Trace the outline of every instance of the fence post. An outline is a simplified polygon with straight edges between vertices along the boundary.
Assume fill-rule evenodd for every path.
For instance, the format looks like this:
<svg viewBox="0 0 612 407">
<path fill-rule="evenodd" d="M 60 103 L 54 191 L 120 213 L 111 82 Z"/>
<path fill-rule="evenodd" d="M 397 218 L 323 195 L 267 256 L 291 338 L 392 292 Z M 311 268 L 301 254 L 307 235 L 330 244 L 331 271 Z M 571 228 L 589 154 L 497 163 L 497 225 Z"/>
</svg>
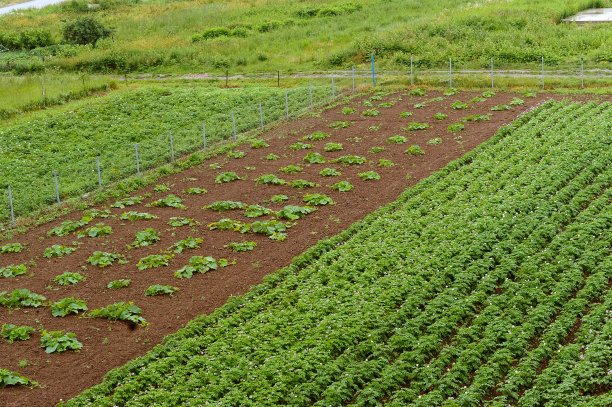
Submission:
<svg viewBox="0 0 612 407">
<path fill-rule="evenodd" d="M 41 78 L 41 82 L 42 96 L 43 107 L 47 106 L 46 105 L 46 102 L 44 86 L 44 80 L 45 79 Z"/>
<path fill-rule="evenodd" d="M 492 90 L 494 87 L 494 65 L 493 58 L 491 58 L 491 82 Z"/>
<path fill-rule="evenodd" d="M 334 75 L 332 71 L 331 75 L 332 85 L 332 100 L 334 103 L 335 99 L 335 92 L 334 79 Z"/>
<path fill-rule="evenodd" d="M 206 151 L 206 135 L 205 122 L 203 122 L 203 148 L 204 154 Z"/>
<path fill-rule="evenodd" d="M 280 87 L 280 71 L 277 71 L 277 87 Z"/>
<path fill-rule="evenodd" d="M 138 144 L 135 144 L 135 152 L 136 158 L 137 170 L 137 174 L 139 177 L 141 176 L 139 164 Z"/>
<path fill-rule="evenodd" d="M 9 196 L 9 200 L 11 213 L 12 227 L 15 228 L 15 223 L 14 212 L 11 187 L 9 184 L 8 188 Z"/>
<path fill-rule="evenodd" d="M 450 88 L 454 87 L 453 86 L 452 81 L 452 58 L 449 58 L 449 70 Z"/>
<path fill-rule="evenodd" d="M 354 95 L 355 91 L 355 67 L 353 64 L 352 69 L 352 92 Z"/>
<path fill-rule="evenodd" d="M 372 73 L 373 86 L 375 87 L 376 86 L 375 75 L 374 56 L 374 55 L 375 54 L 371 53 L 371 57 Z"/>
<path fill-rule="evenodd" d="M 289 114 L 288 97 L 288 93 L 289 92 L 285 91 L 286 108 L 286 120 L 289 121 Z"/>
<path fill-rule="evenodd" d="M 260 99 L 259 101 L 260 119 L 261 127 L 262 131 L 264 130 L 263 113 L 262 107 L 262 103 Z"/>
<path fill-rule="evenodd" d="M 59 188 L 58 184 L 58 180 L 57 171 L 54 171 L 54 176 L 56 193 L 56 197 L 58 206 L 60 206 Z"/>
<path fill-rule="evenodd" d="M 313 107 L 312 90 L 312 88 L 311 81 L 309 81 L 309 88 L 310 104 L 310 108 L 312 111 Z"/>
<path fill-rule="evenodd" d="M 237 140 L 236 130 L 235 119 L 234 110 L 231 111 L 232 116 L 233 128 L 234 142 L 238 141 Z"/>
<path fill-rule="evenodd" d="M 410 62 L 410 81 L 412 87 L 413 85 L 413 58 L 411 55 Z"/>
<path fill-rule="evenodd" d="M 99 185 L 100 190 L 102 190 L 101 175 L 100 167 L 100 163 L 99 156 L 97 156 L 96 159 L 97 165 L 97 169 Z"/>
<path fill-rule="evenodd" d="M 225 87 L 228 88 L 229 72 L 228 68 L 227 70 L 226 68 L 226 83 Z"/>
<path fill-rule="evenodd" d="M 583 58 L 581 55 L 581 87 L 584 88 L 584 69 Z"/>
<path fill-rule="evenodd" d="M 170 138 L 171 156 L 171 161 L 173 165 L 175 162 L 174 153 L 173 144 L 173 140 L 172 133 L 170 130 Z"/>
<path fill-rule="evenodd" d="M 543 55 L 541 59 L 542 63 L 542 89 L 546 88 L 545 87 L 544 78 L 544 59 Z"/>
</svg>

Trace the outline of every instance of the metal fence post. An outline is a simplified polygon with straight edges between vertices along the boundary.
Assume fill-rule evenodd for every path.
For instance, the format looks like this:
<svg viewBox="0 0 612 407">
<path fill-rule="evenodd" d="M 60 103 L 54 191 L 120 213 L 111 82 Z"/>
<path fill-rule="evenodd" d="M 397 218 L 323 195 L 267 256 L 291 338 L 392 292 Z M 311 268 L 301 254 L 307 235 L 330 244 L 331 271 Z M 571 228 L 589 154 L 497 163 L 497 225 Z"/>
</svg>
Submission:
<svg viewBox="0 0 612 407">
<path fill-rule="evenodd" d="M 375 54 L 371 53 L 371 57 L 372 73 L 373 86 L 375 87 L 376 86 L 375 75 L 374 56 L 374 55 Z"/>
<path fill-rule="evenodd" d="M 453 86 L 452 81 L 452 58 L 449 58 L 449 70 L 450 88 L 454 87 Z"/>
<path fill-rule="evenodd" d="M 352 69 L 352 92 L 354 95 L 355 91 L 355 67 L 353 64 Z"/>
<path fill-rule="evenodd" d="M 261 127 L 262 131 L 264 130 L 263 113 L 262 107 L 262 103 L 260 99 L 259 101 L 260 119 Z"/>
<path fill-rule="evenodd" d="M 494 65 L 493 58 L 491 58 L 491 84 L 492 90 L 494 87 Z"/>
<path fill-rule="evenodd" d="M 413 85 L 413 58 L 411 55 L 410 62 L 410 83 L 412 87 Z"/>
<path fill-rule="evenodd" d="M 203 122 L 203 151 L 206 152 L 206 133 L 205 122 Z"/>
<path fill-rule="evenodd" d="M 584 88 L 584 61 L 582 55 L 581 58 L 581 87 Z"/>
<path fill-rule="evenodd" d="M 135 144 L 135 152 L 136 158 L 137 170 L 137 174 L 139 177 L 141 176 L 139 164 L 138 144 Z"/>
<path fill-rule="evenodd" d="M 289 121 L 289 114 L 288 97 L 288 93 L 289 92 L 285 91 L 286 110 L 286 120 Z"/>
<path fill-rule="evenodd" d="M 60 206 L 60 200 L 59 191 L 58 180 L 57 171 L 54 171 L 54 176 L 56 193 L 56 197 L 58 206 Z"/>
<path fill-rule="evenodd" d="M 100 190 L 102 190 L 101 175 L 100 167 L 100 163 L 99 156 L 97 156 L 96 159 L 97 165 L 97 169 L 99 185 Z"/>
<path fill-rule="evenodd" d="M 171 161 L 173 165 L 175 162 L 174 151 L 173 144 L 173 140 L 172 133 L 170 130 L 170 138 L 171 156 Z"/>
<path fill-rule="evenodd" d="M 12 227 L 15 228 L 15 224 L 14 211 L 12 195 L 11 187 L 9 184 L 8 189 L 9 197 L 10 209 L 11 213 Z"/>
<path fill-rule="evenodd" d="M 312 85 L 310 80 L 309 82 L 309 89 L 310 103 L 310 107 L 311 111 L 313 109 L 313 105 L 312 90 Z"/>
<path fill-rule="evenodd" d="M 542 63 L 542 69 L 541 67 L 542 73 L 542 89 L 546 88 L 545 87 L 544 78 L 544 58 L 543 55 L 541 59 Z"/>
<path fill-rule="evenodd" d="M 235 119 L 234 110 L 231 111 L 232 116 L 233 128 L 234 142 L 238 141 L 237 140 L 236 130 Z"/>
<path fill-rule="evenodd" d="M 334 77 L 333 72 L 331 73 L 332 87 L 332 101 L 335 101 L 335 94 Z"/>
</svg>

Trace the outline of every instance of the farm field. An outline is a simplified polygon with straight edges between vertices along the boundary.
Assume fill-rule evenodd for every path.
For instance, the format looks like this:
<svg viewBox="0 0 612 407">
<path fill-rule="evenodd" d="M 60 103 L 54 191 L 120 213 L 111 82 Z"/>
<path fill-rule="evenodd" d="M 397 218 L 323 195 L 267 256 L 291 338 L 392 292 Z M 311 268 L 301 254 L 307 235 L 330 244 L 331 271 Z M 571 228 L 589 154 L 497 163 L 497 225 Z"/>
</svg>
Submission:
<svg viewBox="0 0 612 407">
<path fill-rule="evenodd" d="M 101 178 L 104 186 L 135 174 L 139 167 L 142 171 L 171 162 L 170 132 L 172 136 L 175 157 L 203 149 L 203 123 L 206 123 L 207 143 L 210 147 L 233 136 L 232 111 L 235 110 L 236 130 L 238 134 L 260 127 L 259 100 L 262 104 L 263 119 L 266 124 L 282 119 L 286 116 L 285 91 L 291 117 L 308 110 L 310 96 L 308 87 L 285 89 L 261 87 L 230 89 L 207 88 L 195 85 L 188 86 L 160 85 L 118 91 L 97 100 L 62 106 L 60 114 L 49 114 L 45 112 L 0 124 L 0 141 L 3 147 L 0 153 L 0 188 L 2 195 L 0 209 L 0 220 L 10 220 L 8 185 L 12 188 L 16 216 L 25 216 L 54 202 L 56 198 L 54 171 L 58 174 L 59 191 L 61 202 L 70 197 L 78 197 L 97 188 L 98 182 L 96 157 L 100 156 Z M 312 86 L 313 105 L 331 100 L 331 89 L 324 86 Z M 134 144 L 138 144 L 138 167 Z"/>
<path fill-rule="evenodd" d="M 391 69 L 406 68 L 413 56 L 417 67 L 445 67 L 451 57 L 458 67 L 487 68 L 492 57 L 500 67 L 530 67 L 536 70 L 542 55 L 550 66 L 577 69 L 581 55 L 590 68 L 610 68 L 612 31 L 608 24 L 582 25 L 560 23 L 562 19 L 589 7 L 612 7 L 611 0 L 525 0 L 499 1 L 441 0 L 406 1 L 400 0 L 337 0 L 322 2 L 315 1 L 261 0 L 204 1 L 124 0 L 100 1 L 100 8 L 90 8 L 85 0 L 74 0 L 57 6 L 2 17 L 0 40 L 10 51 L 0 55 L 0 67 L 10 61 L 10 71 L 18 74 L 55 70 L 67 72 L 157 72 L 162 73 L 223 72 L 227 69 L 233 72 L 286 72 L 346 68 L 354 65 L 366 67 L 373 52 L 376 56 L 379 68 Z M 61 35 L 66 23 L 85 16 L 94 17 L 113 31 L 112 36 L 100 40 L 95 46 L 70 44 Z"/>
<path fill-rule="evenodd" d="M 110 373 L 104 382 L 64 405 L 74 406 L 151 405 L 280 405 L 433 406 L 608 406 L 612 404 L 612 264 L 610 255 L 612 215 L 609 124 L 612 114 L 611 103 L 578 103 L 549 101 L 501 129 L 493 138 L 406 191 L 394 203 L 387 205 L 333 238 L 320 243 L 253 290 L 209 315 L 200 317 L 150 353 Z"/>
<path fill-rule="evenodd" d="M 432 204 L 437 204 L 435 190 L 466 168 L 482 168 L 467 164 L 472 154 L 420 184 L 416 183 L 487 140 L 502 125 L 543 102 L 549 96 L 466 92 L 426 92 L 412 91 L 376 93 L 335 106 L 320 115 L 288 123 L 200 165 L 171 176 L 133 194 L 133 199 L 83 212 L 76 212 L 1 244 L 0 265 L 2 272 L 0 318 L 4 323 L 35 328 L 27 341 L 0 341 L 0 352 L 7 356 L 0 367 L 24 375 L 45 387 L 30 389 L 13 387 L 0 390 L 8 405 L 44 405 L 68 399 L 102 380 L 106 372 L 148 352 L 153 346 L 197 316 L 211 313 L 226 302 L 230 296 L 248 293 L 251 287 L 323 238 L 332 238 L 299 258 L 336 255 L 324 253 L 361 229 L 382 242 L 400 235 L 387 226 L 374 233 L 374 214 L 366 222 L 351 225 L 376 209 L 391 202 L 410 185 L 399 202 L 379 211 L 380 216 L 405 215 L 400 209 L 407 197 L 432 196 Z M 506 130 L 475 157 L 481 157 L 503 148 L 519 149 L 529 136 L 520 131 L 531 116 L 544 122 L 567 116 L 570 111 L 607 112 L 604 107 L 581 107 L 550 102 L 521 118 L 512 130 Z M 71 332 L 82 345 L 79 352 L 46 353 L 40 346 L 42 330 Z M 143 311 L 130 316 L 131 322 L 92 318 L 110 304 L 132 302 Z M 40 307 L 11 307 L 7 296 L 20 288 L 45 297 Z M 213 314 L 213 319 L 243 300 L 256 307 L 273 302 L 261 287 Z M 346 284 L 357 284 L 363 276 L 374 282 L 385 274 L 355 272 Z M 408 246 L 428 243 L 429 235 L 423 234 L 421 239 L 405 239 Z M 583 154 L 593 153 L 604 142 L 595 140 L 586 146 Z M 426 224 L 428 208 L 422 207 L 423 221 L 407 222 L 415 227 Z M 279 272 L 267 284 L 280 284 L 287 270 Z M 399 272 L 385 276 L 389 284 L 406 275 Z M 287 312 L 304 312 L 312 305 L 294 310 L 288 295 Z M 156 287 L 173 295 L 151 296 Z M 380 300 L 399 301 L 405 298 L 406 291 L 399 298 L 380 296 Z M 51 316 L 68 310 L 77 311 L 63 318 Z M 517 145 L 510 144 L 508 133 L 517 134 Z M 334 348 L 353 351 L 340 341 Z M 313 286 L 312 295 L 321 295 L 320 286 Z M 335 306 L 320 302 L 329 313 Z M 416 267 L 413 278 L 424 278 Z M 309 289 L 307 278 L 299 289 Z M 367 254 L 361 249 L 354 249 L 360 257 Z M 355 265 L 366 264 L 367 256 Z M 351 247 L 348 242 L 336 250 Z M 486 169 L 492 165 L 483 158 Z M 363 312 L 377 311 L 369 306 Z"/>
</svg>

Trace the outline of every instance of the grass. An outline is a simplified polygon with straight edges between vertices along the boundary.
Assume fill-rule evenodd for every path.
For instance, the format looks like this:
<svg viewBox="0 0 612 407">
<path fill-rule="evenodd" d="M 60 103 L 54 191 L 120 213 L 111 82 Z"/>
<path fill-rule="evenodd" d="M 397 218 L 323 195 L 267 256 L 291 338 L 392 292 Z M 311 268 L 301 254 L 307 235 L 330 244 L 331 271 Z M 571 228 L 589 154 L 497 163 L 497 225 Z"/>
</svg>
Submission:
<svg viewBox="0 0 612 407">
<path fill-rule="evenodd" d="M 68 101 L 85 97 L 97 92 L 102 92 L 119 88 L 119 84 L 114 78 L 107 76 L 97 76 L 66 74 L 47 74 L 32 76 L 0 76 L 0 118 L 7 118 L 22 113 L 54 105 L 66 103 Z M 44 89 L 44 101 L 43 98 L 43 87 Z"/>
<path fill-rule="evenodd" d="M 444 67 L 450 58 L 472 67 L 487 67 L 492 56 L 500 66 L 522 66 L 536 62 L 543 56 L 550 63 L 558 66 L 573 65 L 584 55 L 588 66 L 610 67 L 612 52 L 609 45 L 612 29 L 608 24 L 582 25 L 558 23 L 562 18 L 592 6 L 611 6 L 612 0 L 536 0 L 517 0 L 510 2 L 473 2 L 466 0 L 425 0 L 418 2 L 364 0 L 356 1 L 362 8 L 325 17 L 299 17 L 299 11 L 321 3 L 282 0 L 186 1 L 167 2 L 158 0 L 136 2 L 121 0 L 106 3 L 95 12 L 83 7 L 81 0 L 75 0 L 46 9 L 26 11 L 21 15 L 4 17 L 0 36 L 22 31 L 42 30 L 48 33 L 52 43 L 61 43 L 62 23 L 85 14 L 93 14 L 107 25 L 115 28 L 114 37 L 100 41 L 97 47 L 68 45 L 35 50 L 38 59 L 23 51 L 10 52 L 0 58 L 0 62 L 12 57 L 16 73 L 46 69 L 131 72 L 224 72 L 290 71 L 366 66 L 373 52 L 380 67 L 406 67 L 412 56 L 417 67 Z M 227 36 L 192 42 L 192 37 L 214 27 L 233 29 L 238 26 L 247 31 L 245 37 Z M 341 7 L 347 2 L 335 0 L 324 3 L 326 7 Z M 261 26 L 278 22 L 278 28 L 263 32 Z M 44 54 L 53 54 L 52 58 L 41 59 Z"/>
</svg>

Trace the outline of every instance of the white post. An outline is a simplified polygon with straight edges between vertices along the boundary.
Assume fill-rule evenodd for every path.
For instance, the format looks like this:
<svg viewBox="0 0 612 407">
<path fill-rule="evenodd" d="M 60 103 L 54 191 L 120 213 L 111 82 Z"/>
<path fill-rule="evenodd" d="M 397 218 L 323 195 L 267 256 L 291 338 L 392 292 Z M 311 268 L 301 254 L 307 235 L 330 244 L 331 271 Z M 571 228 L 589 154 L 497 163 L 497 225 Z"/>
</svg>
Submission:
<svg viewBox="0 0 612 407">
<path fill-rule="evenodd" d="M 450 88 L 452 88 L 452 58 L 449 58 L 449 72 L 450 84 Z"/>
<path fill-rule="evenodd" d="M 55 185 L 56 193 L 56 197 L 58 206 L 60 206 L 60 199 L 59 195 L 58 178 L 57 173 L 55 170 L 54 173 Z"/>
<path fill-rule="evenodd" d="M 173 144 L 173 140 L 172 133 L 170 130 L 170 138 L 171 156 L 171 161 L 173 165 L 175 162 L 174 153 Z"/>
<path fill-rule="evenodd" d="M 493 58 L 491 58 L 491 82 L 492 90 L 494 87 L 494 65 Z"/>
<path fill-rule="evenodd" d="M 100 163 L 99 156 L 96 157 L 97 165 L 97 169 L 99 185 L 100 190 L 102 190 L 101 175 L 100 167 Z"/>
<path fill-rule="evenodd" d="M 334 75 L 332 71 L 331 75 L 332 85 L 332 101 L 335 101 L 335 92 L 334 79 Z"/>
<path fill-rule="evenodd" d="M 353 95 L 355 92 L 355 67 L 353 64 L 352 69 L 352 89 Z"/>
<path fill-rule="evenodd" d="M 15 228 L 15 224 L 14 211 L 13 204 L 11 187 L 9 185 L 8 187 L 9 197 L 10 207 L 11 213 L 12 227 Z"/>
<path fill-rule="evenodd" d="M 262 107 L 262 103 L 260 99 L 259 101 L 260 119 L 261 127 L 262 131 L 264 130 L 263 113 Z"/>
<path fill-rule="evenodd" d="M 410 81 L 412 87 L 413 85 L 413 58 L 411 55 L 410 62 Z"/>
<path fill-rule="evenodd" d="M 139 162 L 138 145 L 139 144 L 135 144 L 135 152 L 136 158 L 137 170 L 137 174 L 140 178 L 141 172 L 140 174 Z"/>
<path fill-rule="evenodd" d="M 583 58 L 581 55 L 581 87 L 584 88 L 584 69 Z"/>
<path fill-rule="evenodd" d="M 542 89 L 546 88 L 545 87 L 544 80 L 544 59 L 543 55 L 541 59 L 542 63 Z"/>
<path fill-rule="evenodd" d="M 234 111 L 233 109 L 231 113 L 232 115 L 233 128 L 234 142 L 238 141 L 237 140 L 236 130 L 235 119 Z"/>
<path fill-rule="evenodd" d="M 289 121 L 289 112 L 288 99 L 288 95 L 287 91 L 285 91 L 286 107 L 286 120 Z"/>
</svg>

